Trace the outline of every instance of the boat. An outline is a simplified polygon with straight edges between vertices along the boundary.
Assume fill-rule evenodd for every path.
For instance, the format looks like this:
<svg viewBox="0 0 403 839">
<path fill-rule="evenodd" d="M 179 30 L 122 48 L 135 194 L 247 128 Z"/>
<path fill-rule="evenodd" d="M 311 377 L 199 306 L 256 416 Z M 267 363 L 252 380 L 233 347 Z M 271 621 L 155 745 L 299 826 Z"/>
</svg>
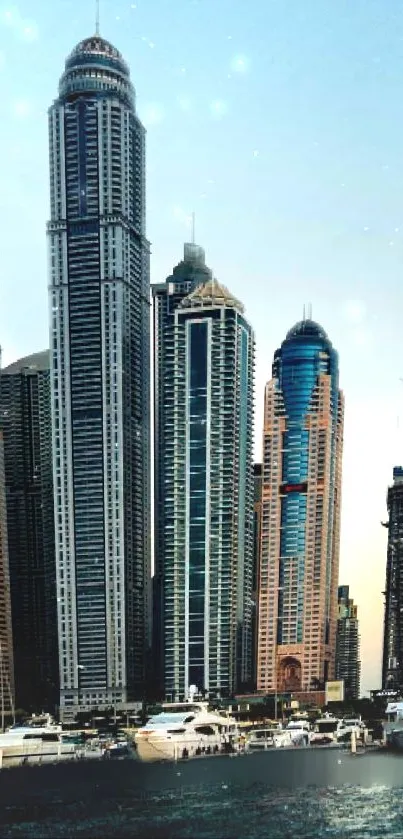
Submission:
<svg viewBox="0 0 403 839">
<path fill-rule="evenodd" d="M 292 737 L 290 732 L 282 728 L 281 724 L 274 723 L 265 727 L 252 729 L 247 736 L 247 751 L 256 751 L 265 750 L 269 748 L 280 748 L 292 745 Z"/>
<path fill-rule="evenodd" d="M 368 733 L 368 731 L 365 725 L 361 719 L 361 716 L 356 718 L 344 718 L 340 720 L 337 730 L 337 741 L 340 742 L 350 741 L 354 733 L 356 741 L 362 741 L 366 744 Z"/>
<path fill-rule="evenodd" d="M 397 700 L 399 701 L 389 702 L 386 708 L 386 719 L 383 723 L 383 737 L 385 745 L 390 748 L 395 749 L 399 751 L 403 750 L 403 700 Z"/>
<path fill-rule="evenodd" d="M 310 735 L 310 745 L 329 745 L 337 742 L 338 736 L 338 732 L 340 724 L 340 720 L 332 715 L 328 714 L 323 717 L 316 720 L 314 724 L 313 730 Z"/>
<path fill-rule="evenodd" d="M 289 734 L 291 742 L 290 745 L 308 745 L 310 740 L 310 725 L 308 719 L 291 719 L 285 728 L 285 732 Z"/>
<path fill-rule="evenodd" d="M 35 725 L 13 726 L 4 733 L 0 733 L 0 765 L 9 765 L 27 763 L 33 760 L 40 761 L 44 758 L 57 757 L 64 755 L 73 755 L 76 751 L 76 744 L 64 740 L 61 726 L 53 724 L 43 726 Z"/>
<path fill-rule="evenodd" d="M 135 743 L 139 758 L 144 761 L 173 760 L 204 754 L 210 754 L 225 750 L 231 751 L 238 735 L 238 727 L 235 719 L 210 710 L 207 702 L 187 702 L 172 704 L 163 704 L 163 711 L 151 717 L 145 726 L 139 729 L 135 735 Z"/>
</svg>

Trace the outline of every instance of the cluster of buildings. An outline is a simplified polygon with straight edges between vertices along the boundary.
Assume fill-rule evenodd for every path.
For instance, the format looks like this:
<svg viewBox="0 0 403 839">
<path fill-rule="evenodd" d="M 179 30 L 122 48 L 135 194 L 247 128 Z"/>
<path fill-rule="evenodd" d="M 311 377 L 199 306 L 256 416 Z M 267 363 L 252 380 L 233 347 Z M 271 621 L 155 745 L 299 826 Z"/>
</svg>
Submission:
<svg viewBox="0 0 403 839">
<path fill-rule="evenodd" d="M 51 216 L 48 226 L 49 256 L 50 348 L 0 370 L 0 684 L 3 713 L 12 703 L 29 711 L 57 706 L 63 719 L 82 709 L 111 707 L 126 709 L 147 696 L 181 701 L 196 692 L 214 699 L 250 692 L 316 697 L 332 680 L 344 681 L 347 696 L 359 696 L 359 637 L 357 611 L 345 585 L 338 588 L 344 401 L 339 385 L 338 356 L 323 328 L 308 316 L 291 328 L 275 355 L 264 398 L 262 463 L 253 464 L 255 338 L 241 302 L 215 278 L 196 242 L 185 243 L 183 259 L 164 282 L 149 287 L 149 247 L 145 226 L 145 131 L 138 117 L 128 68 L 119 52 L 98 34 L 79 43 L 67 60 L 58 95 L 49 112 Z"/>
</svg>

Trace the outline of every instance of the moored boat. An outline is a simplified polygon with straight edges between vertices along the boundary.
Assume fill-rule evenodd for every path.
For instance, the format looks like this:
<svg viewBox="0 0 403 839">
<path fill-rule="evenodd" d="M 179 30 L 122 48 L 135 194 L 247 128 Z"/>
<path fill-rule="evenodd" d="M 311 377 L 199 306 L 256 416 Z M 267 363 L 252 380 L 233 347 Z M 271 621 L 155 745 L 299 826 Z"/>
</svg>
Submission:
<svg viewBox="0 0 403 839">
<path fill-rule="evenodd" d="M 235 720 L 216 711 L 209 710 L 207 703 L 200 702 L 192 703 L 180 703 L 173 705 L 164 705 L 162 712 L 151 717 L 145 726 L 138 730 L 135 736 L 135 742 L 139 758 L 145 761 L 168 760 L 174 760 L 202 754 L 212 754 L 226 749 L 230 750 L 238 734 L 237 724 Z"/>
<path fill-rule="evenodd" d="M 388 703 L 386 710 L 386 718 L 383 724 L 383 737 L 385 745 L 390 748 L 394 749 L 398 751 L 403 751 L 403 700 Z"/>
</svg>

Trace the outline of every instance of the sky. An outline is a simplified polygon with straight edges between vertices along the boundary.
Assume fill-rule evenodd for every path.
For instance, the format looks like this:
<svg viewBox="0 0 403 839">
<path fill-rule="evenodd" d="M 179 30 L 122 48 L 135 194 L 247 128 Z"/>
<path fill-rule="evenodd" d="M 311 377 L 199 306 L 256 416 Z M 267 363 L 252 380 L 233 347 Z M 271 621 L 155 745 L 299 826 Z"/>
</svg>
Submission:
<svg viewBox="0 0 403 839">
<path fill-rule="evenodd" d="M 208 266 L 243 301 L 256 333 L 256 457 L 260 459 L 264 384 L 270 378 L 273 354 L 290 327 L 302 317 L 304 304 L 312 304 L 313 318 L 322 324 L 340 355 L 340 381 L 346 401 L 340 582 L 347 585 L 360 610 L 362 657 L 362 693 L 379 686 L 386 554 L 386 492 L 394 466 L 403 463 L 403 145 L 403 7 L 398 0 L 205 0 L 100 0 L 101 34 L 117 46 L 128 61 L 137 96 L 137 110 L 147 129 L 147 233 L 152 244 L 151 281 L 162 282 L 182 256 L 183 244 L 190 236 L 190 213 L 196 213 L 196 241 L 205 247 Z M 0 340 L 4 364 L 48 346 L 47 258 L 45 228 L 49 213 L 47 110 L 55 96 L 65 59 L 77 42 L 95 32 L 95 0 L 24 0 L 16 5 L 0 2 L 0 98 L 2 110 L 0 140 Z"/>
</svg>

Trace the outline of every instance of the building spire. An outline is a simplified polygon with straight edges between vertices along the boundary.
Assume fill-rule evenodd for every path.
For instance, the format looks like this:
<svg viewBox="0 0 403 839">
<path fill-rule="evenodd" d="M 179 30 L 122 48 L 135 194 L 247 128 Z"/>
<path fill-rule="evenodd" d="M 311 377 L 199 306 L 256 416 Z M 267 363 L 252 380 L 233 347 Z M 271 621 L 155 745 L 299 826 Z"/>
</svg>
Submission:
<svg viewBox="0 0 403 839">
<path fill-rule="evenodd" d="M 96 8 L 95 10 L 96 14 L 96 25 L 95 29 L 96 35 L 98 35 L 99 37 L 100 31 L 100 0 L 95 0 Z"/>
</svg>

